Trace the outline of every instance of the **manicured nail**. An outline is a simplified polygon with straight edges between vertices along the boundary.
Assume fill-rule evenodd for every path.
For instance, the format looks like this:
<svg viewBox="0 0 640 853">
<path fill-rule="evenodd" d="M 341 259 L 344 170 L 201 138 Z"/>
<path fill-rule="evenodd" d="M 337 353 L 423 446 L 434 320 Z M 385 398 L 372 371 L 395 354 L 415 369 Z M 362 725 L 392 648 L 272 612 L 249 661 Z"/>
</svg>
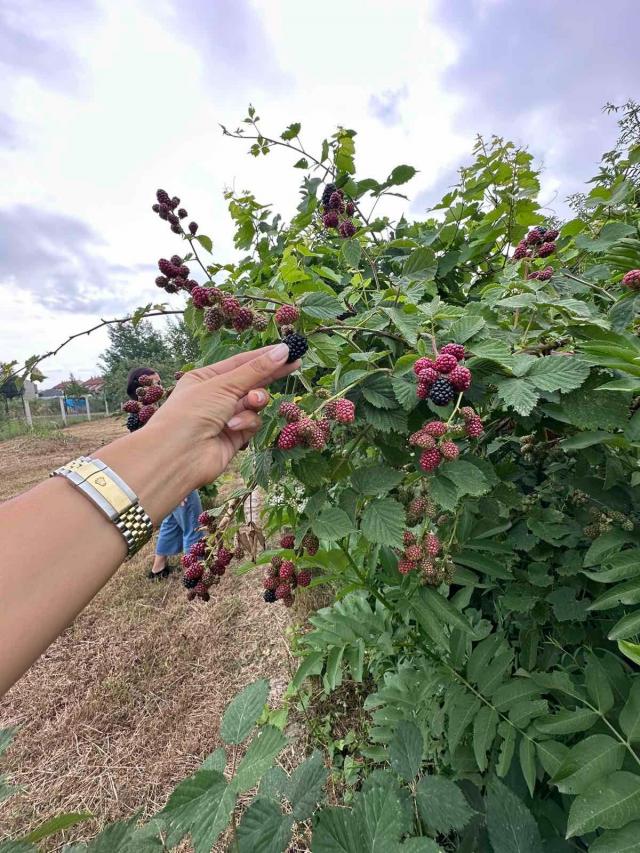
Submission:
<svg viewBox="0 0 640 853">
<path fill-rule="evenodd" d="M 257 404 L 261 404 L 267 401 L 267 396 L 265 392 L 257 390 L 256 389 L 253 393 Z"/>
<path fill-rule="evenodd" d="M 230 429 L 234 429 L 243 423 L 243 419 L 241 416 L 237 415 L 230 419 L 227 423 L 227 427 Z"/>
<path fill-rule="evenodd" d="M 272 361 L 279 363 L 285 361 L 289 354 L 289 349 L 287 345 L 283 343 L 280 343 L 271 350 L 269 354 Z"/>
</svg>

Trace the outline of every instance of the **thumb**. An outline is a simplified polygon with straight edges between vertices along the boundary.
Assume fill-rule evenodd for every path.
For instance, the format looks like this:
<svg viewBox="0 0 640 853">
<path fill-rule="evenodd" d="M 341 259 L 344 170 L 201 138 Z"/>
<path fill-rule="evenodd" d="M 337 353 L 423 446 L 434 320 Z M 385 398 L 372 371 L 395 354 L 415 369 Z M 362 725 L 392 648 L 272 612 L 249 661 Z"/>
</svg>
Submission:
<svg viewBox="0 0 640 853">
<path fill-rule="evenodd" d="M 287 375 L 296 370 L 301 362 L 287 363 L 289 349 L 286 344 L 281 343 L 257 357 L 218 377 L 211 381 L 226 388 L 240 399 L 253 389 L 263 387 L 274 381 Z"/>
</svg>

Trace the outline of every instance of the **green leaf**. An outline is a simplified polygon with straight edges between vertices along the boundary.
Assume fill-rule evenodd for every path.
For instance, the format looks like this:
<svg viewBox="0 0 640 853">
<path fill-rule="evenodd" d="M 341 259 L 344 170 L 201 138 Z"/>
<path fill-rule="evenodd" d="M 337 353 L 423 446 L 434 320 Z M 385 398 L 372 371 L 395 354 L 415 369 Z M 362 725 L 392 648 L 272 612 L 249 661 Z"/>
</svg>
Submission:
<svg viewBox="0 0 640 853">
<path fill-rule="evenodd" d="M 640 609 L 623 617 L 613 626 L 608 635 L 609 640 L 624 640 L 635 636 L 640 633 Z"/>
<path fill-rule="evenodd" d="M 406 812 L 402 808 L 400 799 L 392 788 L 384 786 L 373 786 L 358 796 L 353 812 L 354 823 L 358 828 L 358 833 L 360 846 L 358 850 L 365 850 L 369 853 L 388 853 L 410 827 L 410 823 L 407 819 Z"/>
<path fill-rule="evenodd" d="M 389 410 L 379 409 L 367 404 L 364 407 L 365 420 L 374 427 L 382 432 L 407 433 L 407 417 L 406 412 L 398 408 Z"/>
<path fill-rule="evenodd" d="M 606 591 L 596 598 L 588 608 L 591 611 L 605 610 L 614 608 L 621 604 L 631 605 L 640 603 L 640 577 L 617 584 Z"/>
<path fill-rule="evenodd" d="M 513 356 L 509 347 L 505 342 L 497 339 L 487 339 L 471 343 L 468 348 L 472 354 L 480 358 L 495 362 L 504 367 L 510 369 L 513 362 Z"/>
<path fill-rule="evenodd" d="M 323 291 L 314 291 L 305 294 L 298 304 L 303 313 L 310 317 L 321 320 L 331 320 L 335 318 L 344 311 L 344 306 L 336 296 Z"/>
<path fill-rule="evenodd" d="M 565 757 L 555 774 L 552 781 L 563 794 L 580 794 L 584 792 L 598 779 L 620 769 L 624 760 L 625 752 L 624 745 L 608 735 L 596 734 L 582 740 L 573 747 Z"/>
<path fill-rule="evenodd" d="M 632 540 L 629 534 L 619 529 L 615 529 L 611 531 L 603 534 L 593 541 L 585 555 L 583 564 L 585 568 L 596 565 L 602 562 L 606 556 L 614 551 L 618 551 L 621 546 Z"/>
<path fill-rule="evenodd" d="M 476 497 L 488 492 L 490 487 L 487 479 L 480 469 L 471 463 L 461 460 L 457 460 L 452 462 L 448 462 L 443 473 L 448 479 L 453 481 L 457 487 L 459 496 L 470 495 Z"/>
<path fill-rule="evenodd" d="M 510 725 L 506 723 L 500 723 L 499 732 L 503 739 L 496 767 L 496 774 L 501 778 L 505 777 L 509 770 L 512 761 L 515 748 L 516 738 L 516 730 Z"/>
<path fill-rule="evenodd" d="M 362 853 L 361 839 L 359 835 L 360 827 L 352 818 L 351 812 L 347 809 L 335 807 L 322 809 L 314 818 L 314 824 L 312 842 L 312 853 Z"/>
<path fill-rule="evenodd" d="M 413 837 L 405 840 L 393 853 L 443 853 L 442 849 L 434 840 L 424 837 Z"/>
<path fill-rule="evenodd" d="M 526 416 L 532 412 L 536 405 L 539 399 L 539 395 L 531 382 L 524 378 L 513 378 L 500 381 L 496 386 L 498 396 L 505 404 L 508 408 L 512 408 L 521 415 Z"/>
<path fill-rule="evenodd" d="M 446 835 L 454 831 L 460 831 L 467 825 L 475 813 L 469 805 L 460 788 L 452 781 L 442 776 L 432 775 L 426 775 L 419 782 L 416 791 L 416 801 L 421 819 L 431 832 Z"/>
<path fill-rule="evenodd" d="M 14 841 L 10 840 L 0 841 L 0 853 L 37 853 L 37 848 L 23 840 L 18 840 Z"/>
<path fill-rule="evenodd" d="M 614 706 L 614 697 L 612 689 L 608 679 L 606 670 L 601 661 L 595 654 L 590 654 L 585 669 L 585 682 L 589 695 L 598 709 L 603 713 L 607 713 Z"/>
<path fill-rule="evenodd" d="M 454 753 L 464 734 L 472 722 L 481 705 L 480 700 L 470 693 L 463 691 L 455 697 L 454 701 L 448 706 L 448 718 L 449 722 L 448 729 L 449 749 L 451 753 Z"/>
<path fill-rule="evenodd" d="M 575 356 L 548 355 L 537 359 L 528 371 L 527 376 L 540 390 L 547 392 L 558 391 L 565 393 L 576 389 L 586 380 L 590 372 L 590 366 L 583 360 Z"/>
<path fill-rule="evenodd" d="M 357 239 L 348 239 L 343 242 L 341 248 L 341 254 L 346 264 L 351 267 L 357 268 L 359 265 L 362 253 L 362 247 Z"/>
<path fill-rule="evenodd" d="M 425 279 L 434 277 L 437 267 L 434 250 L 428 247 L 420 247 L 412 251 L 404 263 L 403 270 L 403 276 L 412 278 Z"/>
<path fill-rule="evenodd" d="M 410 412 L 416 407 L 418 400 L 416 393 L 416 383 L 401 376 L 391 376 L 391 383 L 396 399 L 405 411 Z"/>
<path fill-rule="evenodd" d="M 432 618 L 450 630 L 456 628 L 468 635 L 473 635 L 473 630 L 465 616 L 443 595 L 435 589 L 430 587 L 422 587 L 415 595 L 411 602 L 412 606 L 419 604 L 423 606 Z"/>
<path fill-rule="evenodd" d="M 392 498 L 384 498 L 370 502 L 365 509 L 361 521 L 361 532 L 370 543 L 384 545 L 392 547 L 400 547 L 402 543 L 402 537 L 405 524 L 405 509 L 399 502 Z"/>
<path fill-rule="evenodd" d="M 411 346 L 416 346 L 419 334 L 423 326 L 424 318 L 421 314 L 415 311 L 411 312 L 403 307 L 397 307 L 393 308 L 384 308 L 385 313 L 392 321 L 401 334 Z"/>
<path fill-rule="evenodd" d="M 200 769 L 207 770 L 214 770 L 220 773 L 223 773 L 226 766 L 226 754 L 224 749 L 220 747 L 215 750 L 203 760 Z"/>
<path fill-rule="evenodd" d="M 67 813 L 59 815 L 46 821 L 26 836 L 25 840 L 32 843 L 36 843 L 44 838 L 82 822 L 90 819 L 94 816 L 86 811 L 82 813 Z"/>
<path fill-rule="evenodd" d="M 374 465 L 365 467 L 359 468 L 351 474 L 351 481 L 354 488 L 362 494 L 370 496 L 379 495 L 389 491 L 397 486 L 403 479 L 403 473 L 383 465 Z"/>
<path fill-rule="evenodd" d="M 491 746 L 495 738 L 499 719 L 497 712 L 491 706 L 483 706 L 475 717 L 473 727 L 473 748 L 474 754 L 479 770 L 483 773 L 487 768 L 488 764 L 487 759 L 487 753 Z"/>
<path fill-rule="evenodd" d="M 620 652 L 630 660 L 639 665 L 640 665 L 640 644 L 632 643 L 625 640 L 618 640 L 617 645 Z"/>
<path fill-rule="evenodd" d="M 483 317 L 466 314 L 451 324 L 449 332 L 450 340 L 460 343 L 464 343 L 476 334 L 487 324 Z"/>
<path fill-rule="evenodd" d="M 298 668 L 291 683 L 292 689 L 298 689 L 308 676 L 317 675 L 321 673 L 325 657 L 324 653 L 320 652 L 314 652 L 306 656 Z"/>
<path fill-rule="evenodd" d="M 252 802 L 244 813 L 237 830 L 237 837 L 239 853 L 279 853 L 288 848 L 294 819 L 289 815 L 284 815 L 276 804 L 271 800 L 259 797 Z"/>
<path fill-rule="evenodd" d="M 459 499 L 459 493 L 456 484 L 445 476 L 442 472 L 438 472 L 430 481 L 430 495 L 435 502 L 444 510 L 451 510 L 455 508 Z"/>
<path fill-rule="evenodd" d="M 261 779 L 258 791 L 259 796 L 266 797 L 279 802 L 284 798 L 289 782 L 289 778 L 285 772 L 280 766 L 277 765 L 267 770 Z"/>
<path fill-rule="evenodd" d="M 539 760 L 546 773 L 550 776 L 554 776 L 569 752 L 569 748 L 564 744 L 560 742 L 551 740 L 547 740 L 536 743 Z"/>
<path fill-rule="evenodd" d="M 640 776 L 624 771 L 619 771 L 596 782 L 574 800 L 569 811 L 567 830 L 567 838 L 586 834 L 599 828 L 610 829 L 617 829 L 637 818 L 640 813 Z"/>
<path fill-rule="evenodd" d="M 412 782 L 420 769 L 424 744 L 420 730 L 412 721 L 401 721 L 398 725 L 394 736 L 389 745 L 389 756 L 391 768 L 407 782 Z"/>
<path fill-rule="evenodd" d="M 0 730 L 0 756 L 4 753 L 11 743 L 18 731 L 18 727 L 8 727 Z"/>
<path fill-rule="evenodd" d="M 246 687 L 234 698 L 225 711 L 220 728 L 220 735 L 223 741 L 228 744 L 239 744 L 248 736 L 261 714 L 269 694 L 269 682 L 264 679 L 259 679 Z"/>
<path fill-rule="evenodd" d="M 281 135 L 281 139 L 285 141 L 290 141 L 294 139 L 300 133 L 301 127 L 300 123 L 296 122 L 289 125 L 286 129 Z"/>
<path fill-rule="evenodd" d="M 324 509 L 313 523 L 313 529 L 316 535 L 321 539 L 333 542 L 339 540 L 353 531 L 354 527 L 348 516 L 341 508 L 330 506 Z"/>
<path fill-rule="evenodd" d="M 627 700 L 621 712 L 619 718 L 620 725 L 627 738 L 630 743 L 635 743 L 640 742 L 640 677 L 636 676 L 631 686 Z"/>
<path fill-rule="evenodd" d="M 196 236 L 196 238 L 203 248 L 210 253 L 212 253 L 213 245 L 211 238 L 203 234 L 201 234 Z"/>
<path fill-rule="evenodd" d="M 489 784 L 486 805 L 486 822 L 493 853 L 542 853 L 543 849 L 542 841 L 536 821 L 524 804 L 508 787 L 496 779 L 492 779 Z"/>
<path fill-rule="evenodd" d="M 182 781 L 171 794 L 167 803 L 158 815 L 167 829 L 167 845 L 177 845 L 186 834 L 190 833 L 197 853 L 210 853 L 211 848 L 229 823 L 235 803 L 235 795 L 222 775 L 216 771 L 201 770 Z"/>
<path fill-rule="evenodd" d="M 536 779 L 536 766 L 535 743 L 531 740 L 523 736 L 520 741 L 519 754 L 521 769 L 530 794 L 533 798 Z"/>
<path fill-rule="evenodd" d="M 265 726 L 258 733 L 251 742 L 243 758 L 238 767 L 236 774 L 230 782 L 230 786 L 236 794 L 241 794 L 257 785 L 264 773 L 271 767 L 277 756 L 287 744 L 287 739 L 279 728 L 272 726 Z"/>
<path fill-rule="evenodd" d="M 603 431 L 586 431 L 564 439 L 559 442 L 560 446 L 565 451 L 579 450 L 602 443 L 610 441 L 614 437 L 611 433 Z"/>
<path fill-rule="evenodd" d="M 385 182 L 385 186 L 396 186 L 404 184 L 413 178 L 417 171 L 414 167 L 403 164 L 395 167 Z"/>
<path fill-rule="evenodd" d="M 498 711 L 503 712 L 509 709 L 518 702 L 528 699 L 537 699 L 540 695 L 540 691 L 536 684 L 530 679 L 524 678 L 513 678 L 497 689 L 492 697 L 492 703 Z"/>
<path fill-rule="evenodd" d="M 369 403 L 377 408 L 389 409 L 393 409 L 397 408 L 397 402 L 390 379 L 380 374 L 375 374 L 364 381 L 361 385 L 362 394 Z"/>
<path fill-rule="evenodd" d="M 590 853 L 640 853 L 640 821 L 636 821 L 620 829 L 605 832 L 591 843 L 589 849 Z"/>
<path fill-rule="evenodd" d="M 285 793 L 292 806 L 294 818 L 299 821 L 306 820 L 311 817 L 317 805 L 322 799 L 324 786 L 327 778 L 328 772 L 324 765 L 322 754 L 317 750 L 312 755 L 296 767 L 287 784 Z"/>
<path fill-rule="evenodd" d="M 596 723 L 599 718 L 597 713 L 586 708 L 581 708 L 574 711 L 568 710 L 562 710 L 555 714 L 542 719 L 536 720 L 535 726 L 541 733 L 555 735 L 565 735 L 589 730 Z"/>
</svg>

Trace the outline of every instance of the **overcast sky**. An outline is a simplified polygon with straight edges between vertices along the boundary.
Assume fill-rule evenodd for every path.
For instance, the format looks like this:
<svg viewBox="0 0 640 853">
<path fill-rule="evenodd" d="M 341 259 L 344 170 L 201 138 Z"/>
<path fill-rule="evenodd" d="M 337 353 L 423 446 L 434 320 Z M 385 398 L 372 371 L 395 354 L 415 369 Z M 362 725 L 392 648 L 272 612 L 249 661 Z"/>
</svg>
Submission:
<svg viewBox="0 0 640 853">
<path fill-rule="evenodd" d="M 420 215 L 452 181 L 477 132 L 502 134 L 528 144 L 544 168 L 544 199 L 560 211 L 563 199 L 593 174 L 600 153 L 616 139 L 615 118 L 601 115 L 601 105 L 639 95 L 640 57 L 637 45 L 640 5 L 636 0 L 563 0 L 386 0 L 324 0 L 323 4 L 292 0 L 0 0 L 0 360 L 21 359 L 52 348 L 68 335 L 144 303 L 168 298 L 154 286 L 157 259 L 180 250 L 180 243 L 149 209 L 159 185 L 176 194 L 214 242 L 218 259 L 233 258 L 230 224 L 222 194 L 225 187 L 250 189 L 288 216 L 295 207 L 299 174 L 284 151 L 256 161 L 246 154 L 247 145 L 221 137 L 219 122 L 236 127 L 250 102 L 257 106 L 265 129 L 278 135 L 291 120 L 303 123 L 302 138 L 310 148 L 339 124 L 356 128 L 359 175 L 384 178 L 395 164 L 406 162 L 421 170 L 410 186 L 410 214 Z M 43 365 L 48 387 L 73 372 L 82 379 L 93 374 L 107 336 L 102 332 L 77 341 Z M 392 201 L 388 213 L 399 214 L 400 202 Z"/>
</svg>

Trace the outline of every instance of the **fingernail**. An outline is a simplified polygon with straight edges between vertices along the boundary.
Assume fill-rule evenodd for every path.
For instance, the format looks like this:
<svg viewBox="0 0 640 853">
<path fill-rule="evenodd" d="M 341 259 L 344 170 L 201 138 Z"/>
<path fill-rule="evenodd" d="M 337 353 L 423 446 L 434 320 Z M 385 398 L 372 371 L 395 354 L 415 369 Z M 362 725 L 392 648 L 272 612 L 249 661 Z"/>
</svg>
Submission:
<svg viewBox="0 0 640 853">
<path fill-rule="evenodd" d="M 253 391 L 253 392 L 257 404 L 261 404 L 265 402 L 267 398 L 266 392 L 258 391 Z"/>
<path fill-rule="evenodd" d="M 287 345 L 283 343 L 280 343 L 271 350 L 269 354 L 272 361 L 278 363 L 283 361 L 287 358 L 289 353 L 289 349 Z"/>
<path fill-rule="evenodd" d="M 234 416 L 227 422 L 227 426 L 229 429 L 233 429 L 237 427 L 241 424 L 243 419 L 239 416 Z"/>
</svg>

